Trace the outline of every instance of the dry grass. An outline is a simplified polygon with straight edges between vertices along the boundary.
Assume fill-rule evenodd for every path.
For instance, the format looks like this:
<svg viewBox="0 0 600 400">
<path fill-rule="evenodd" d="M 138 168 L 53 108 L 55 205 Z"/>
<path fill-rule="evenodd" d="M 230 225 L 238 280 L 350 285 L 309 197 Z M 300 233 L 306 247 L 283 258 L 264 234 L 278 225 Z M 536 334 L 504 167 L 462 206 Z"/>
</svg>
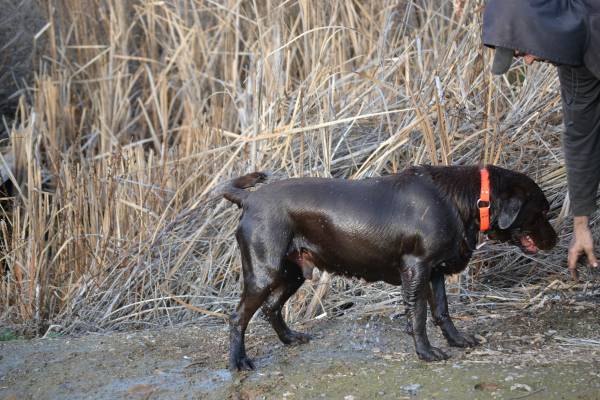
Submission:
<svg viewBox="0 0 600 400">
<path fill-rule="evenodd" d="M 409 165 L 492 162 L 528 173 L 541 184 L 553 202 L 552 214 L 563 239 L 554 253 L 528 258 L 507 247 L 489 246 L 479 251 L 461 285 L 472 292 L 485 285 L 506 286 L 564 272 L 565 247 L 569 237 L 565 200 L 566 183 L 560 144 L 561 120 L 558 84 L 553 67 L 519 68 L 502 80 L 489 75 L 489 53 L 481 47 L 479 1 L 468 0 L 460 20 L 452 16 L 452 1 L 334 0 L 330 1 L 212 0 L 53 0 L 46 3 L 50 22 L 41 34 L 48 42 L 32 91 L 32 105 L 21 102 L 9 141 L 4 144 L 4 159 L 14 156 L 14 196 L 4 200 L 0 232 L 4 249 L 0 273 L 0 307 L 3 320 L 42 328 L 55 323 L 62 331 L 129 328 L 225 316 L 238 298 L 240 265 L 233 235 L 239 212 L 227 202 L 210 199 L 209 190 L 223 179 L 253 170 L 269 170 L 285 176 L 331 176 L 353 178 L 393 173 Z M 358 308 L 397 303 L 399 289 L 322 276 L 320 281 L 305 285 L 286 310 L 289 320 L 304 320 L 352 301 Z"/>
</svg>

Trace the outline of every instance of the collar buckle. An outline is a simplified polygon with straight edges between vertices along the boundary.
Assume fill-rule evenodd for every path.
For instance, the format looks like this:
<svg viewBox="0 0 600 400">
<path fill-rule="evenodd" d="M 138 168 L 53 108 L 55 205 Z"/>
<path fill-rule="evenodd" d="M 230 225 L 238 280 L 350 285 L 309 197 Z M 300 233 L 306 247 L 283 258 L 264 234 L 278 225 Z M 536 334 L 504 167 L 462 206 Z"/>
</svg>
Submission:
<svg viewBox="0 0 600 400">
<path fill-rule="evenodd" d="M 480 209 L 489 209 L 491 205 L 491 201 L 487 200 L 478 199 L 477 203 L 477 207 Z"/>
</svg>

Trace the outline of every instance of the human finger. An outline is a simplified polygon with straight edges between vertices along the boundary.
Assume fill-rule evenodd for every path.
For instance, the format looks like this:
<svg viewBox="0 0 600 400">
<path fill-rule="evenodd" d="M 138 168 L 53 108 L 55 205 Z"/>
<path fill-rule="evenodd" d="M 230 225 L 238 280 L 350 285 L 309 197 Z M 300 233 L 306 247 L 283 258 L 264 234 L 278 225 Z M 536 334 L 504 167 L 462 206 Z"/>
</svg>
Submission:
<svg viewBox="0 0 600 400">
<path fill-rule="evenodd" d="M 598 266 L 598 262 L 596 258 L 594 253 L 593 248 L 586 248 L 585 250 L 588 260 L 589 265 L 593 268 L 597 268 Z"/>
</svg>

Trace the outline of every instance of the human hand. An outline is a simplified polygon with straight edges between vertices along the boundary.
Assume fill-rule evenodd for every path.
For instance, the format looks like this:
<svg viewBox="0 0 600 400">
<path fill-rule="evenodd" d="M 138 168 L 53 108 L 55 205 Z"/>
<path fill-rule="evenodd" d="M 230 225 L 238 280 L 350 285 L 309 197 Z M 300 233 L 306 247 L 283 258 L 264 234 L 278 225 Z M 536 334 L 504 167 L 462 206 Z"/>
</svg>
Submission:
<svg viewBox="0 0 600 400">
<path fill-rule="evenodd" d="M 588 224 L 588 216 L 579 216 L 574 218 L 574 235 L 569 247 L 568 258 L 568 268 L 571 274 L 572 279 L 578 281 L 577 262 L 580 256 L 584 254 L 586 255 L 589 265 L 594 268 L 598 268 L 598 262 L 594 253 L 594 246 L 592 234 Z"/>
<path fill-rule="evenodd" d="M 545 62 L 545 60 L 543 59 L 528 53 L 523 53 L 517 50 L 515 52 L 515 56 L 518 57 L 523 57 L 524 61 L 526 65 L 531 65 L 535 62 L 538 61 Z"/>
</svg>

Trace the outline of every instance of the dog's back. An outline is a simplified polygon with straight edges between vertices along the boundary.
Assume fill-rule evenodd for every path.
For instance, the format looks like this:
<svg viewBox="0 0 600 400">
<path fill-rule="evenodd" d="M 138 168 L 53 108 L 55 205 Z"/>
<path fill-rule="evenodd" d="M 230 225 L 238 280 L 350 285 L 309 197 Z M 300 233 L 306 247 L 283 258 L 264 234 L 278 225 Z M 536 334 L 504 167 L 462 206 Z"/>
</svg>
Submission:
<svg viewBox="0 0 600 400">
<path fill-rule="evenodd" d="M 270 246 L 281 247 L 281 253 L 309 251 L 317 267 L 333 273 L 361 278 L 370 281 L 383 280 L 397 285 L 400 280 L 398 272 L 406 255 L 422 257 L 435 263 L 442 259 L 463 260 L 459 253 L 465 246 L 455 246 L 464 239 L 463 226 L 455 210 L 430 179 L 419 170 L 409 170 L 398 175 L 358 180 L 315 178 L 297 178 L 272 182 L 246 194 L 243 200 L 244 213 L 241 218 L 237 241 L 255 237 L 254 232 L 260 232 L 261 240 L 266 239 Z M 387 268 L 390 260 L 397 268 Z M 240 179 L 247 182 L 251 178 Z"/>
</svg>

